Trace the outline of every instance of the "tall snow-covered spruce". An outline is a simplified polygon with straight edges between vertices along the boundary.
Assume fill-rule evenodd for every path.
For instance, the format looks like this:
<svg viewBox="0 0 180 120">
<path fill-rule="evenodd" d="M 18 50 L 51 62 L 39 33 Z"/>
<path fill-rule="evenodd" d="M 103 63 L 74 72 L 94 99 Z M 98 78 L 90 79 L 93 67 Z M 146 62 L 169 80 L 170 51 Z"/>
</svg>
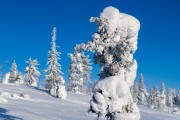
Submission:
<svg viewBox="0 0 180 120">
<path fill-rule="evenodd" d="M 76 51 L 88 50 L 89 51 L 95 52 L 94 60 L 95 59 L 95 64 L 99 64 L 100 68 L 100 81 L 97 82 L 94 87 L 92 100 L 90 102 L 90 107 L 89 112 L 97 113 L 98 117 L 102 116 L 106 116 L 110 120 L 139 120 L 140 118 L 139 110 L 136 104 L 133 100 L 130 90 L 134 82 L 136 75 L 137 67 L 137 63 L 135 59 L 133 59 L 133 55 L 137 49 L 137 44 L 138 32 L 140 28 L 140 24 L 138 20 L 132 16 L 128 15 L 129 14 L 120 13 L 119 10 L 113 7 L 106 7 L 100 15 L 100 17 L 92 17 L 89 21 L 94 22 L 98 25 L 98 30 L 93 36 L 93 40 L 88 42 L 87 44 L 82 43 L 76 47 Z"/>
<path fill-rule="evenodd" d="M 69 58 L 70 56 L 71 61 L 70 65 L 69 70 L 68 70 L 70 74 L 69 75 L 70 85 L 69 83 L 70 90 L 76 93 L 80 92 L 85 93 L 86 93 L 87 87 L 87 83 L 91 82 L 90 81 L 90 71 L 92 68 L 90 65 L 90 61 L 89 56 L 85 56 L 83 51 L 79 53 L 75 52 L 74 54 L 68 54 Z"/>
<path fill-rule="evenodd" d="M 59 58 L 60 59 L 59 57 L 61 53 L 57 51 L 56 38 L 56 27 L 54 27 L 52 33 L 52 43 L 51 41 L 52 46 L 49 52 L 48 51 L 48 56 L 47 63 L 48 67 L 45 70 L 45 71 L 47 74 L 45 75 L 45 79 L 44 84 L 45 82 L 45 86 L 49 91 L 49 93 L 53 96 L 58 97 L 64 99 L 68 96 L 67 95 L 64 83 L 65 83 L 65 82 L 62 76 L 60 75 L 63 74 L 62 69 L 61 71 L 61 66 L 58 62 Z"/>
<path fill-rule="evenodd" d="M 24 77 L 25 77 L 27 84 L 27 85 L 37 87 L 38 83 L 38 76 L 42 75 L 39 73 L 41 72 L 39 72 L 37 67 L 35 66 L 39 65 L 37 59 L 34 59 L 34 60 L 30 58 L 29 57 L 28 61 L 25 62 L 29 64 L 30 65 L 26 67 L 25 70 L 26 73 Z"/>
</svg>

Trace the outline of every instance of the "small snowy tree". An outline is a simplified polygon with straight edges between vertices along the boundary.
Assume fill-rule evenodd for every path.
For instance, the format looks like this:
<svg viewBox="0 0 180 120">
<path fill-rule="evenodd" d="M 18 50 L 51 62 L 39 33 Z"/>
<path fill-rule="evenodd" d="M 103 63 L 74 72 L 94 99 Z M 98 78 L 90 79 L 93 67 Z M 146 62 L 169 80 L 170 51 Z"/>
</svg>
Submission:
<svg viewBox="0 0 180 120">
<path fill-rule="evenodd" d="M 83 73 L 82 74 L 82 78 L 83 80 L 81 90 L 82 93 L 86 93 L 87 89 L 87 84 L 90 83 L 90 76 L 91 72 L 90 72 L 92 69 L 90 61 L 89 56 L 85 56 L 84 52 L 81 52 L 81 65 Z"/>
<path fill-rule="evenodd" d="M 80 54 L 76 53 L 77 54 L 68 54 L 69 58 L 70 56 L 71 61 L 70 66 L 68 70 L 69 74 L 70 72 L 69 76 L 70 84 L 69 83 L 70 90 L 76 93 L 80 92 L 80 88 L 82 85 L 83 80 L 82 82 L 82 76 L 81 76 L 83 71 L 82 70 L 81 63 Z"/>
<path fill-rule="evenodd" d="M 77 93 L 78 92 L 86 93 L 87 86 L 87 82 L 88 84 L 90 80 L 90 71 L 92 68 L 90 65 L 90 61 L 88 57 L 90 56 L 86 56 L 85 57 L 84 52 L 79 52 L 81 53 L 68 54 L 71 60 L 70 66 L 68 71 L 69 71 L 70 74 L 69 75 L 70 84 L 71 88 L 72 91 Z"/>
<path fill-rule="evenodd" d="M 173 107 L 173 92 L 171 88 L 168 89 L 167 98 L 167 106 L 169 107 Z"/>
<path fill-rule="evenodd" d="M 139 78 L 138 85 L 138 104 L 142 105 L 146 104 L 147 100 L 148 94 L 146 90 L 146 86 L 144 84 L 144 78 L 142 74 L 141 73 Z"/>
<path fill-rule="evenodd" d="M 150 108 L 154 108 L 154 92 L 153 88 L 151 88 L 149 93 L 148 100 L 148 105 Z"/>
<path fill-rule="evenodd" d="M 159 108 L 158 107 L 159 94 L 158 87 L 158 86 L 156 86 L 158 85 L 154 86 L 153 93 L 153 104 L 155 109 Z"/>
<path fill-rule="evenodd" d="M 15 60 L 14 61 L 12 64 L 10 71 L 10 79 L 9 77 L 10 81 L 10 82 L 14 83 L 17 82 L 17 76 L 18 72 L 17 67 Z"/>
<path fill-rule="evenodd" d="M 162 110 L 162 108 L 163 110 L 166 105 L 166 94 L 165 85 L 163 81 L 161 84 L 161 86 L 160 93 L 159 98 L 160 96 L 158 104 L 158 108 Z"/>
<path fill-rule="evenodd" d="M 138 103 L 138 95 L 139 89 L 138 88 L 138 84 L 135 84 L 134 83 L 132 92 L 133 100 L 135 103 Z"/>
<path fill-rule="evenodd" d="M 59 58 L 60 59 L 59 57 L 61 53 L 57 51 L 56 38 L 56 27 L 54 27 L 52 33 L 52 43 L 51 41 L 52 46 L 49 52 L 48 51 L 48 56 L 47 63 L 48 67 L 45 70 L 45 71 L 47 74 L 45 76 L 45 81 L 44 79 L 45 86 L 49 91 L 49 93 L 53 96 L 58 97 L 64 99 L 65 99 L 67 95 L 64 84 L 65 82 L 63 78 L 60 74 L 64 74 L 63 73 L 61 69 L 61 65 L 58 62 Z"/>
<path fill-rule="evenodd" d="M 174 99 L 174 105 L 178 107 L 180 107 L 180 90 L 176 92 L 176 97 Z"/>
<path fill-rule="evenodd" d="M 38 76 L 42 75 L 39 73 L 41 72 L 39 72 L 37 67 L 35 66 L 39 65 L 37 59 L 31 60 L 33 59 L 29 58 L 28 61 L 25 62 L 29 64 L 29 66 L 25 68 L 25 72 L 26 72 L 25 76 L 24 76 L 28 85 L 31 86 L 37 87 L 38 81 Z M 20 75 L 19 74 L 19 79 L 22 79 Z"/>
</svg>

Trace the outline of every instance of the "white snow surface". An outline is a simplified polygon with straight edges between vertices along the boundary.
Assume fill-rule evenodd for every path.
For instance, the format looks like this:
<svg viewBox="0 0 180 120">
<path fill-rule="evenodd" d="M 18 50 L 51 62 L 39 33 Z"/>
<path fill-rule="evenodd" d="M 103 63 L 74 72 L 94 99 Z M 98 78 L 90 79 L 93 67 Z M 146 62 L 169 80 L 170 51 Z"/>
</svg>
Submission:
<svg viewBox="0 0 180 120">
<path fill-rule="evenodd" d="M 91 96 L 87 95 L 72 93 L 71 92 L 67 92 L 68 96 L 66 99 L 55 98 L 44 91 L 44 90 L 32 87 L 22 85 L 6 84 L 0 84 L 0 93 L 3 93 L 3 96 L 0 96 L 0 120 L 94 120 L 96 115 L 92 114 L 87 115 L 86 113 L 89 107 L 89 101 L 91 98 Z M 155 110 L 153 110 L 143 106 L 139 106 L 141 114 L 141 120 L 180 120 L 180 115 L 172 114 Z M 23 96 L 30 96 L 30 98 L 28 99 L 11 99 L 13 98 L 8 95 L 10 95 L 18 96 L 23 93 Z"/>
</svg>

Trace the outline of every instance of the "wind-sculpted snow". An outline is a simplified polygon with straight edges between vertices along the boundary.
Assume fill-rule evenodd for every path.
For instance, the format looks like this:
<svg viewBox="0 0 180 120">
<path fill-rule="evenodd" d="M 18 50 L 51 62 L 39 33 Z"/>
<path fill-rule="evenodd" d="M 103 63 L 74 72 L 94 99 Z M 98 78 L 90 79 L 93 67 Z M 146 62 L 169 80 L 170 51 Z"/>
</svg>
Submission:
<svg viewBox="0 0 180 120">
<path fill-rule="evenodd" d="M 133 56 L 133 55 L 137 49 L 137 43 L 138 33 L 140 28 L 140 24 L 137 19 L 130 15 L 119 12 L 119 10 L 115 8 L 110 6 L 111 7 L 106 7 L 100 15 L 100 17 L 91 17 L 89 22 L 95 22 L 98 27 L 97 32 L 93 34 L 93 40 L 85 44 L 83 43 L 75 47 L 75 51 L 80 52 L 84 50 L 95 52 L 94 58 L 95 64 L 99 64 L 100 68 L 100 73 L 99 75 L 101 80 L 95 86 L 94 94 L 92 99 L 90 103 L 90 111 L 94 113 L 98 114 L 98 116 L 105 116 L 111 120 L 139 120 L 139 111 L 137 107 L 133 102 L 131 92 L 130 94 L 130 89 L 132 86 L 136 77 L 137 67 L 137 63 Z M 121 90 L 121 95 L 120 93 Z"/>
</svg>

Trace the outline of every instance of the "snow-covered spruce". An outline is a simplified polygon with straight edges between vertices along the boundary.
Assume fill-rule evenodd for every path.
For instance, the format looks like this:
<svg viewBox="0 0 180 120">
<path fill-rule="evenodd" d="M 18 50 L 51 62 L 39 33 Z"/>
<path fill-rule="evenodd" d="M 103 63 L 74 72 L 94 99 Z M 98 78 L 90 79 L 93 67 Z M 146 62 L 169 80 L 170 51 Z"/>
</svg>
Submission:
<svg viewBox="0 0 180 120">
<path fill-rule="evenodd" d="M 52 43 L 51 41 L 52 46 L 49 52 L 48 51 L 48 56 L 47 63 L 48 67 L 45 70 L 46 73 L 44 82 L 45 86 L 49 91 L 49 93 L 53 96 L 58 97 L 64 99 L 67 97 L 66 89 L 65 88 L 64 84 L 65 82 L 63 78 L 60 74 L 64 74 L 63 73 L 61 69 L 61 65 L 58 62 L 59 58 L 60 59 L 59 57 L 61 53 L 57 51 L 56 38 L 56 27 L 54 27 L 52 33 Z"/>
<path fill-rule="evenodd" d="M 70 56 L 71 61 L 70 65 L 69 70 L 68 70 L 70 74 L 69 75 L 70 84 L 69 85 L 69 89 L 74 92 L 77 93 L 81 92 L 82 93 L 86 93 L 87 87 L 87 83 L 91 82 L 90 81 L 90 71 L 92 68 L 90 65 L 90 61 L 89 56 L 85 56 L 84 53 L 85 52 L 76 52 L 73 54 L 68 54 L 69 58 Z"/>
<path fill-rule="evenodd" d="M 138 84 L 136 82 L 133 86 L 132 90 L 132 94 L 133 100 L 135 103 L 138 103 L 138 93 L 139 89 L 138 88 Z"/>
<path fill-rule="evenodd" d="M 41 72 L 39 72 L 37 67 L 35 66 L 39 65 L 37 59 L 34 59 L 34 60 L 30 58 L 29 57 L 28 61 L 25 62 L 29 64 L 30 65 L 26 67 L 25 70 L 26 73 L 24 77 L 26 79 L 27 85 L 37 87 L 38 81 L 38 76 L 42 75 L 39 73 Z"/>
<path fill-rule="evenodd" d="M 113 7 L 106 7 L 100 15 L 100 17 L 91 17 L 90 21 L 95 22 L 98 26 L 98 30 L 93 36 L 93 40 L 85 44 L 81 44 L 76 46 L 75 50 L 78 51 L 86 50 L 90 51 L 95 52 L 94 60 L 95 59 L 95 64 L 99 64 L 100 68 L 100 73 L 99 75 L 101 80 L 94 86 L 93 97 L 90 103 L 90 111 L 95 113 L 99 116 L 105 116 L 111 120 L 140 120 L 140 115 L 137 106 L 133 101 L 132 96 L 130 92 L 130 88 L 132 87 L 134 80 L 136 76 L 137 67 L 137 63 L 135 59 L 133 59 L 133 55 L 137 48 L 137 42 L 138 32 L 140 28 L 140 24 L 137 19 L 129 15 L 119 12 L 119 10 Z"/>
<path fill-rule="evenodd" d="M 146 92 L 146 87 L 144 83 L 144 78 L 142 74 L 140 74 L 138 84 L 138 93 L 137 98 L 138 100 L 138 104 L 143 105 L 145 105 L 147 103 L 148 95 L 147 90 Z"/>
<path fill-rule="evenodd" d="M 158 107 L 161 111 L 162 110 L 166 107 L 166 94 L 165 85 L 163 81 L 161 84 L 160 94 L 159 95 Z"/>
<path fill-rule="evenodd" d="M 23 84 L 24 82 L 24 80 L 22 74 L 18 72 L 17 67 L 15 60 L 14 61 L 12 64 L 10 71 L 10 73 L 7 73 L 4 79 L 5 81 L 6 79 L 6 83 L 8 81 L 12 83 L 19 84 Z"/>
<path fill-rule="evenodd" d="M 167 106 L 169 107 L 173 107 L 173 92 L 171 88 L 168 89 L 167 98 Z"/>
</svg>

